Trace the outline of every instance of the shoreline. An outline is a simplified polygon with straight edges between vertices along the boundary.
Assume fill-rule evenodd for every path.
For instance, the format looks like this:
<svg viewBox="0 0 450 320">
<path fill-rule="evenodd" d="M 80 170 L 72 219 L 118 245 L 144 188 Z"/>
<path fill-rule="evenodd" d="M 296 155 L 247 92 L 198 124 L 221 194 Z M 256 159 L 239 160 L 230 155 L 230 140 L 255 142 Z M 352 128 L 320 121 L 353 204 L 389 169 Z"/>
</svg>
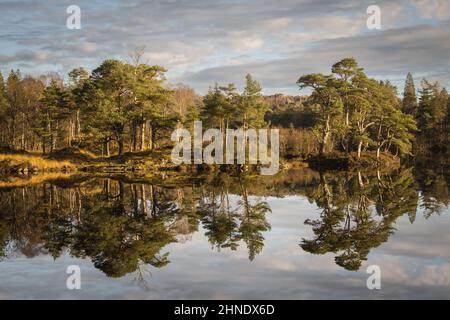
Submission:
<svg viewBox="0 0 450 320">
<path fill-rule="evenodd" d="M 97 157 L 83 150 L 72 148 L 65 148 L 46 155 L 22 153 L 18 154 L 8 153 L 0 153 L 0 175 L 5 177 L 10 176 L 26 176 L 53 173 L 65 174 L 82 173 L 124 174 L 131 173 L 137 173 L 142 174 L 168 172 L 179 173 L 194 172 L 218 172 L 239 173 L 245 172 L 252 173 L 259 170 L 260 165 L 227 165 L 187 164 L 175 165 L 170 160 L 170 155 L 163 150 L 153 151 L 131 152 L 106 158 L 102 157 Z M 284 159 L 280 159 L 280 171 L 295 168 L 309 168 L 316 171 L 359 171 L 388 170 L 400 167 L 400 158 L 384 152 L 377 157 L 376 153 L 368 152 L 362 153 L 359 159 L 355 153 L 346 154 L 334 152 L 322 156 L 318 155 L 310 156 L 306 159 L 299 157 Z"/>
</svg>

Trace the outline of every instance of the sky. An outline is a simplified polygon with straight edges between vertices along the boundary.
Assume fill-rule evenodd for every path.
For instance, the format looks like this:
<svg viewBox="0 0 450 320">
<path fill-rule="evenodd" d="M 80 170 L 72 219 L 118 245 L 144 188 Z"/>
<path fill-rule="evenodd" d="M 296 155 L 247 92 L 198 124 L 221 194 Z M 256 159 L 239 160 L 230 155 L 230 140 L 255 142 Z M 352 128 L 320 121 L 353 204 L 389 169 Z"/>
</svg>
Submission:
<svg viewBox="0 0 450 320">
<path fill-rule="evenodd" d="M 412 72 L 418 86 L 422 78 L 440 82 L 445 86 L 450 86 L 450 1 L 446 0 L 261 0 L 157 0 L 153 1 L 83 0 L 30 0 L 16 1 L 0 0 L 0 70 L 4 74 L 17 67 L 25 74 L 35 75 L 55 71 L 65 76 L 72 68 L 83 66 L 91 71 L 105 59 L 112 58 L 130 61 L 130 54 L 140 48 L 146 48 L 142 62 L 161 65 L 168 69 L 167 79 L 170 84 L 185 83 L 203 95 L 216 82 L 220 84 L 235 83 L 241 90 L 246 73 L 250 73 L 262 84 L 265 94 L 300 94 L 296 82 L 301 75 L 316 72 L 329 73 L 332 64 L 346 57 L 354 56 L 367 74 L 380 80 L 389 79 L 402 91 L 407 72 Z M 81 29 L 68 29 L 65 22 L 70 15 L 65 11 L 69 5 L 78 5 L 81 11 Z M 367 29 L 368 5 L 378 5 L 381 10 L 381 30 Z"/>
</svg>

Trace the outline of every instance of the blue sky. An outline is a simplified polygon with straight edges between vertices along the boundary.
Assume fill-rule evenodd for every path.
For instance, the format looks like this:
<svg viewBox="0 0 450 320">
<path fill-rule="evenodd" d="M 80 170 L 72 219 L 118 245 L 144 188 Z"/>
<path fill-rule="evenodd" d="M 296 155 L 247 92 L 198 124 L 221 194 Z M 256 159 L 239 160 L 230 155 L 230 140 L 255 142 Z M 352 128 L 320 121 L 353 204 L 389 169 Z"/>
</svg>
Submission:
<svg viewBox="0 0 450 320">
<path fill-rule="evenodd" d="M 80 66 L 92 69 L 108 58 L 130 59 L 129 54 L 138 48 L 145 46 L 144 62 L 165 66 L 170 84 L 185 83 L 203 94 L 214 82 L 224 83 L 235 82 L 240 89 L 246 73 L 251 73 L 263 84 L 265 94 L 279 93 L 298 94 L 296 82 L 300 75 L 312 72 L 329 72 L 331 64 L 347 56 L 355 56 L 370 76 L 393 81 L 401 91 L 407 71 L 412 71 L 418 85 L 423 76 L 448 86 L 450 82 L 450 1 L 446 0 L 338 0 L 334 1 L 314 0 L 236 0 L 220 1 L 200 0 L 180 1 L 176 0 L 154 1 L 86 1 L 82 0 L 14 1 L 0 0 L 0 70 L 5 74 L 12 68 L 19 68 L 26 74 L 58 72 L 64 75 L 73 68 Z M 380 5 L 382 29 L 371 31 L 366 28 L 367 7 L 372 4 Z M 66 8 L 73 3 L 81 8 L 81 30 L 66 29 Z"/>
</svg>

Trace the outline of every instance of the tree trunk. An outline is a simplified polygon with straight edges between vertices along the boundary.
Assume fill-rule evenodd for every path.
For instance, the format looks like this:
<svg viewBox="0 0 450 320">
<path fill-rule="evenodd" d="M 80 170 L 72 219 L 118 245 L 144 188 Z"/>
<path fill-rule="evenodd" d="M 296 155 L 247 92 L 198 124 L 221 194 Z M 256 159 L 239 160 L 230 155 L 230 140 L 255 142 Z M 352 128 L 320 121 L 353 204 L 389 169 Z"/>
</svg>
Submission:
<svg viewBox="0 0 450 320">
<path fill-rule="evenodd" d="M 32 134 L 31 139 L 31 145 L 30 147 L 33 152 L 35 148 L 35 136 L 36 135 Z"/>
<path fill-rule="evenodd" d="M 73 131 L 73 123 L 71 118 L 69 121 L 69 125 L 68 132 L 69 130 L 68 139 L 68 146 L 70 147 L 72 146 L 72 142 L 73 136 L 72 137 Z"/>
<path fill-rule="evenodd" d="M 107 200 L 109 201 L 110 193 L 110 179 L 108 178 L 106 179 L 104 179 L 104 189 L 105 195 Z"/>
<path fill-rule="evenodd" d="M 25 129 L 26 131 L 25 125 L 26 127 L 25 120 L 25 115 L 26 114 L 22 113 L 22 125 L 21 142 L 21 149 L 24 150 L 26 149 L 25 142 Z"/>
<path fill-rule="evenodd" d="M 137 147 L 137 126 L 135 122 L 133 120 L 132 127 L 132 150 L 133 152 L 136 151 Z"/>
<path fill-rule="evenodd" d="M 360 188 L 364 188 L 364 184 L 361 173 L 362 172 L 358 171 L 358 180 Z"/>
<path fill-rule="evenodd" d="M 109 157 L 110 155 L 109 140 L 110 139 L 105 139 L 104 142 L 103 148 L 104 156 Z"/>
<path fill-rule="evenodd" d="M 119 199 L 122 204 L 123 202 L 125 189 L 124 184 L 124 182 L 120 181 L 119 182 Z"/>
<path fill-rule="evenodd" d="M 15 145 L 16 129 L 16 124 L 15 117 L 12 118 L 11 129 L 11 134 L 10 145 L 12 149 L 15 149 Z"/>
<path fill-rule="evenodd" d="M 363 142 L 361 140 L 358 144 L 358 152 L 357 150 L 358 158 L 362 157 L 361 156 Z"/>
<path fill-rule="evenodd" d="M 137 186 L 136 184 L 132 184 L 131 186 L 132 192 L 133 212 L 133 216 L 135 217 L 138 216 L 139 212 L 139 208 L 138 203 L 139 205 Z"/>
<path fill-rule="evenodd" d="M 57 133 L 58 135 L 59 124 L 57 120 L 55 127 L 55 131 L 56 132 L 52 133 L 52 144 L 51 149 L 52 151 L 56 149 L 57 143 Z"/>
<path fill-rule="evenodd" d="M 81 128 L 80 119 L 80 109 L 77 109 L 76 113 L 76 117 L 75 126 L 76 126 L 75 130 L 76 136 L 76 140 L 79 141 L 80 137 Z"/>
<path fill-rule="evenodd" d="M 141 184 L 141 197 L 142 213 L 145 215 L 147 215 L 147 202 L 145 190 L 145 184 Z"/>
<path fill-rule="evenodd" d="M 82 199 L 79 188 L 77 188 L 76 192 L 77 210 L 77 215 L 78 223 L 81 223 L 81 219 L 82 203 Z"/>
<path fill-rule="evenodd" d="M 156 149 L 157 148 L 156 137 L 156 130 L 153 129 L 152 131 L 151 138 L 152 142 L 151 143 L 153 147 L 153 149 Z"/>
<path fill-rule="evenodd" d="M 154 146 L 153 141 L 154 143 L 153 136 L 153 131 L 154 131 L 152 126 L 153 125 L 149 124 L 149 132 L 150 136 L 149 143 L 149 148 L 152 152 L 154 148 Z"/>
<path fill-rule="evenodd" d="M 325 142 L 321 142 L 320 145 L 320 155 L 324 155 L 326 152 L 326 144 Z"/>
<path fill-rule="evenodd" d="M 144 121 L 141 125 L 140 142 L 140 151 L 143 151 L 145 147 L 145 136 L 146 122 Z"/>
<path fill-rule="evenodd" d="M 133 122 L 133 148 L 132 150 L 133 152 L 136 151 L 137 145 L 137 127 L 135 122 Z"/>
<path fill-rule="evenodd" d="M 326 153 L 326 149 L 330 132 L 330 118 L 328 117 L 326 121 L 325 126 L 322 131 L 322 140 L 320 144 L 320 155 L 324 155 Z"/>
<path fill-rule="evenodd" d="M 123 137 L 120 137 L 118 140 L 118 154 L 121 155 L 123 154 L 124 150 L 124 146 Z"/>
</svg>

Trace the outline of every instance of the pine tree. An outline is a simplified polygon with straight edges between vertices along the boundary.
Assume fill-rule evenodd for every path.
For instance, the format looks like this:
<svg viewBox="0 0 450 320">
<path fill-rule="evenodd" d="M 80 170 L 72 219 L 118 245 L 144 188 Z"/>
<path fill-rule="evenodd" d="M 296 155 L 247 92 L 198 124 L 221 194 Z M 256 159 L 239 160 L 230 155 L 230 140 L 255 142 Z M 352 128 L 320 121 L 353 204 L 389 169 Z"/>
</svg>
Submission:
<svg viewBox="0 0 450 320">
<path fill-rule="evenodd" d="M 1 132 L 0 137 L 0 146 L 5 146 L 7 141 L 7 137 L 6 135 L 7 131 L 7 127 L 5 125 L 7 121 L 8 102 L 7 99 L 6 94 L 6 90 L 3 76 L 1 72 L 0 73 L 0 128 Z"/>
<path fill-rule="evenodd" d="M 46 148 L 48 143 L 50 143 L 50 149 L 52 152 L 55 148 L 57 143 L 57 132 L 58 130 L 57 125 L 60 106 L 61 106 L 62 92 L 56 81 L 52 80 L 48 87 L 44 91 L 44 96 L 42 99 L 42 106 L 39 111 L 40 111 L 39 118 L 39 125 L 36 129 L 36 131 L 41 138 L 42 142 L 42 149 L 45 154 Z"/>
<path fill-rule="evenodd" d="M 97 129 L 101 127 L 100 131 L 107 132 L 109 137 L 113 140 L 117 142 L 118 150 L 119 155 L 123 154 L 124 150 L 125 136 L 125 127 L 128 122 L 127 115 L 127 106 L 131 100 L 129 87 L 130 83 L 129 72 L 127 71 L 128 65 L 120 61 L 111 59 L 105 61 L 97 68 L 92 73 L 92 79 L 96 93 L 93 97 L 92 101 L 96 106 L 98 116 L 94 127 Z"/>
<path fill-rule="evenodd" d="M 430 114 L 431 116 L 431 122 L 430 135 L 432 135 L 435 143 L 438 147 L 440 149 L 447 146 L 445 144 L 447 139 L 446 134 L 447 106 L 449 98 L 449 94 L 445 88 L 442 88 L 437 94 L 431 106 Z"/>
<path fill-rule="evenodd" d="M 335 87 L 330 84 L 332 81 L 332 76 L 329 76 L 321 74 L 308 74 L 299 78 L 298 83 L 300 90 L 307 88 L 313 89 L 313 91 L 307 102 L 311 107 L 315 107 L 317 109 L 316 116 L 317 121 L 313 129 L 320 146 L 320 154 L 322 155 L 326 153 L 328 148 L 333 130 L 337 127 L 337 123 L 341 122 L 341 118 L 343 113 L 343 105 L 341 97 Z"/>
<path fill-rule="evenodd" d="M 435 90 L 433 89 L 433 85 L 428 82 L 428 81 L 424 79 L 421 86 L 422 87 L 419 91 L 420 94 L 418 110 L 416 116 L 418 122 L 419 128 L 422 132 L 425 130 L 429 123 L 430 117 L 430 113 L 431 105 L 435 97 Z"/>
<path fill-rule="evenodd" d="M 446 134 L 447 108 L 449 97 L 447 91 L 440 86 L 439 83 L 431 83 L 424 79 L 422 83 L 422 88 L 420 91 L 420 99 L 417 117 L 419 128 L 421 132 L 421 140 L 427 144 L 431 148 L 435 147 L 442 149 L 445 145 L 447 139 Z"/>
<path fill-rule="evenodd" d="M 447 109 L 446 122 L 445 120 L 446 126 L 446 140 L 445 145 L 447 146 L 447 150 L 450 151 L 448 147 L 450 143 L 450 97 L 447 102 Z"/>
<path fill-rule="evenodd" d="M 268 105 L 262 101 L 262 88 L 258 81 L 253 79 L 252 74 L 247 74 L 245 78 L 245 86 L 244 91 L 242 95 L 241 100 L 239 111 L 242 122 L 244 129 L 248 129 L 250 127 L 257 128 L 261 128 L 265 123 L 264 119 L 264 115 L 268 109 Z"/>
<path fill-rule="evenodd" d="M 69 126 L 70 134 L 69 143 L 70 145 L 73 139 L 79 143 L 81 136 L 81 114 L 82 108 L 86 108 L 86 93 L 89 79 L 89 75 L 88 71 L 81 67 L 71 70 L 68 75 L 69 77 L 69 84 L 72 102 L 72 109 L 73 116 L 70 120 Z"/>
<path fill-rule="evenodd" d="M 9 147 L 14 149 L 16 145 L 17 127 L 21 106 L 22 90 L 21 84 L 22 76 L 19 70 L 11 70 L 7 80 L 6 91 L 8 102 L 8 111 L 7 111 L 9 119 L 8 123 L 9 141 Z"/>
<path fill-rule="evenodd" d="M 381 149 L 383 148 L 387 151 L 390 147 L 393 152 L 405 155 L 410 155 L 412 150 L 413 132 L 417 131 L 416 123 L 412 115 L 408 115 L 403 113 L 398 106 L 399 102 L 397 95 L 396 89 L 388 82 L 386 83 L 380 83 L 377 94 L 374 98 L 374 104 L 373 117 L 375 125 L 372 129 L 372 134 L 378 157 L 380 156 Z"/>
<path fill-rule="evenodd" d="M 219 128 L 223 133 L 225 129 L 226 109 L 228 103 L 226 97 L 223 93 L 218 84 L 216 82 L 214 88 L 210 88 L 207 94 L 204 99 L 204 107 L 201 114 L 202 119 L 204 120 L 207 126 Z"/>
<path fill-rule="evenodd" d="M 412 115 L 415 117 L 417 116 L 418 106 L 414 81 L 412 76 L 411 73 L 408 73 L 405 83 L 404 91 L 403 95 L 402 110 L 404 113 Z"/>
</svg>

